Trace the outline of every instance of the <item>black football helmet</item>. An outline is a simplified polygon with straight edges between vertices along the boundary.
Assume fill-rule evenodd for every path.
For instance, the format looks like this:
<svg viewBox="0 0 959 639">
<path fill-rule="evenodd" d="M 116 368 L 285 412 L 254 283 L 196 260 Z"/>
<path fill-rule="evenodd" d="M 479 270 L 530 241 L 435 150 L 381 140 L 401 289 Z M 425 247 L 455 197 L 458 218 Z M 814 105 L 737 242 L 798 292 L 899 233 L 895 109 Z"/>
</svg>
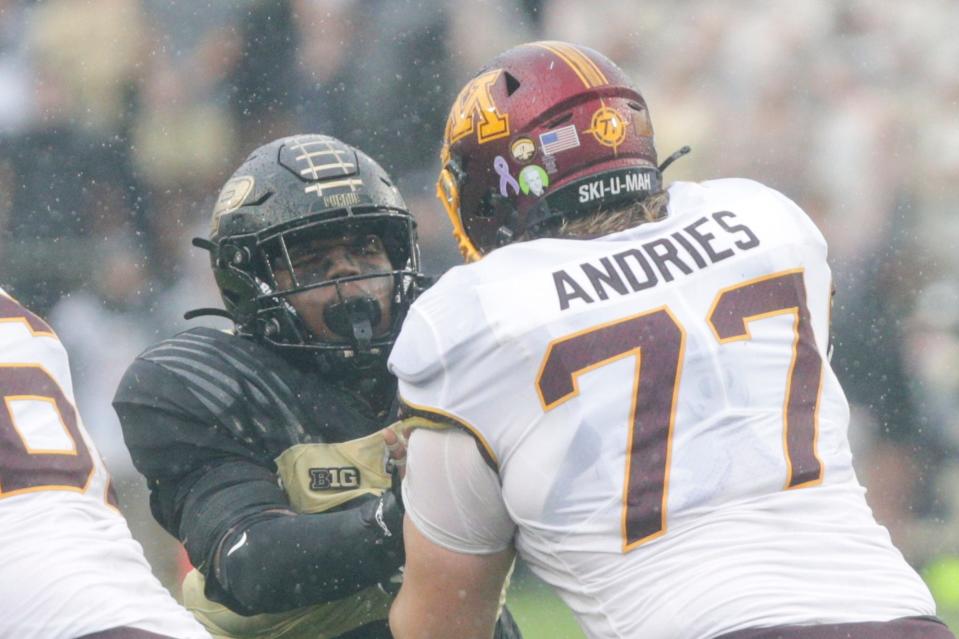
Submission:
<svg viewBox="0 0 959 639">
<path fill-rule="evenodd" d="M 363 152 L 331 136 L 307 134 L 281 138 L 256 149 L 235 172 L 222 189 L 213 210 L 209 240 L 198 238 L 193 243 L 210 251 L 213 270 L 226 310 L 200 309 L 188 317 L 210 312 L 232 318 L 238 334 L 254 337 L 279 348 L 318 354 L 326 366 L 361 368 L 385 362 L 407 310 L 425 278 L 420 273 L 415 221 L 393 182 L 380 165 Z M 315 281 L 299 281 L 288 249 L 296 242 L 347 235 L 375 234 L 381 239 L 392 267 L 390 271 Z M 340 300 L 325 315 L 328 324 L 344 341 L 322 341 L 312 334 L 289 300 L 290 295 L 320 287 L 335 287 Z M 392 321 L 388 334 L 374 337 L 372 329 L 382 316 L 378 301 L 368 298 L 344 298 L 340 287 L 346 282 L 370 278 L 392 279 Z M 292 284 L 281 288 L 274 273 L 281 268 L 291 275 Z"/>
</svg>

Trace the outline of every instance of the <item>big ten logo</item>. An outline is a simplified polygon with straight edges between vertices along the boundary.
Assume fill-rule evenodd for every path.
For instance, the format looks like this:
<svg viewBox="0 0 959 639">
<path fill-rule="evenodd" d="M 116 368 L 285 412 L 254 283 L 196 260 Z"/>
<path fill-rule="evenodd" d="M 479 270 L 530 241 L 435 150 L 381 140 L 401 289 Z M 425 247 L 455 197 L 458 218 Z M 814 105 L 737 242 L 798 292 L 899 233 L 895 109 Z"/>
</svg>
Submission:
<svg viewBox="0 0 959 639">
<path fill-rule="evenodd" d="M 358 468 L 354 467 L 334 467 L 330 468 L 310 468 L 309 471 L 311 480 L 310 487 L 313 490 L 325 490 L 352 489 L 360 487 L 360 473 Z"/>
<path fill-rule="evenodd" d="M 449 145 L 470 134 L 477 128 L 477 140 L 481 144 L 509 135 L 509 121 L 508 114 L 500 113 L 492 98 L 491 88 L 502 73 L 501 68 L 481 74 L 465 86 L 458 96 L 451 110 L 446 127 L 446 140 Z M 478 128 L 476 124 L 477 118 L 479 122 Z"/>
</svg>

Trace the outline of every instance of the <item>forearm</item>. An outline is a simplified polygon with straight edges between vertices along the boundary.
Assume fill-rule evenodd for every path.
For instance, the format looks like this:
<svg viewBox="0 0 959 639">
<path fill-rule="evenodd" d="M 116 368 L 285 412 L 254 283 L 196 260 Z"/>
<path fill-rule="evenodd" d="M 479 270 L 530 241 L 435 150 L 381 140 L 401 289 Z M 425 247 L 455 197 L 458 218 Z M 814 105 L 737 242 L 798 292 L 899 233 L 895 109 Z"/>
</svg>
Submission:
<svg viewBox="0 0 959 639">
<path fill-rule="evenodd" d="M 396 572 L 403 562 L 401 524 L 402 515 L 390 494 L 385 498 L 381 514 L 384 528 L 377 521 L 378 499 L 371 499 L 351 509 L 328 513 L 305 515 L 279 514 L 246 527 L 240 526 L 224 538 L 217 551 L 214 562 L 214 573 L 219 583 L 243 609 L 236 611 L 246 614 L 283 611 L 311 604 L 339 599 L 387 579 Z"/>
<path fill-rule="evenodd" d="M 418 531 L 408 517 L 404 524 L 407 559 L 402 587 L 390 611 L 389 619 L 391 631 L 396 639 L 493 639 L 500 597 L 515 556 L 512 547 L 500 552 L 486 555 L 468 555 L 454 552 L 436 545 Z"/>
</svg>

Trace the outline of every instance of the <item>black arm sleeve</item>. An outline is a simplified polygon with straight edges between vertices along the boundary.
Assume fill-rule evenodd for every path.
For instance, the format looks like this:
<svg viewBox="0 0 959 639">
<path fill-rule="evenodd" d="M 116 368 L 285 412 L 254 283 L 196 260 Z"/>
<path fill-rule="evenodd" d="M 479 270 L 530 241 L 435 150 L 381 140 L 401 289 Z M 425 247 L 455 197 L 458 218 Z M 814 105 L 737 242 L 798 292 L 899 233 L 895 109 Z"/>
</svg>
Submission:
<svg viewBox="0 0 959 639">
<path fill-rule="evenodd" d="M 206 576 L 206 596 L 244 615 L 281 611 L 340 598 L 389 578 L 402 564 L 402 513 L 391 493 L 383 498 L 379 525 L 376 515 L 381 500 L 374 498 L 349 504 L 352 508 L 314 515 L 294 515 L 268 461 L 245 455 L 243 450 L 232 450 L 233 443 L 211 436 L 208 442 L 195 435 L 198 430 L 210 433 L 215 427 L 198 423 L 173 412 L 139 404 L 115 403 L 129 449 L 140 472 L 146 476 L 151 490 L 151 506 L 156 520 L 183 543 L 193 564 Z M 245 533 L 247 542 L 237 546 Z"/>
<path fill-rule="evenodd" d="M 238 606 L 233 609 L 243 614 L 283 611 L 315 603 L 340 599 L 373 584 L 385 581 L 403 564 L 402 514 L 391 493 L 385 493 L 382 498 L 368 497 L 351 509 L 319 514 L 281 515 L 237 529 L 225 539 L 214 561 L 216 580 L 231 596 Z"/>
<path fill-rule="evenodd" d="M 167 530 L 184 544 L 191 562 L 206 575 L 215 551 L 221 539 L 241 522 L 247 524 L 270 513 L 291 510 L 287 498 L 268 463 L 246 455 L 242 449 L 227 438 L 215 435 L 215 427 L 163 409 L 133 403 L 114 403 L 124 431 L 125 440 L 137 469 L 147 478 L 154 517 Z"/>
</svg>

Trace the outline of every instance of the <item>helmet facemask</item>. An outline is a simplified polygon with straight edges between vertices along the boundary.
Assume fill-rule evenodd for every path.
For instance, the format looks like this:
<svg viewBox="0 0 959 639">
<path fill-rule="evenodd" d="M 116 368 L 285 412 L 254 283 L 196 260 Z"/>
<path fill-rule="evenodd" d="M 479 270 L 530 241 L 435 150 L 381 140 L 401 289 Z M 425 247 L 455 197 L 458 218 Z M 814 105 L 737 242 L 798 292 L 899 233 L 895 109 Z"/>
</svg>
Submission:
<svg viewBox="0 0 959 639">
<path fill-rule="evenodd" d="M 417 286 L 418 258 L 414 240 L 414 221 L 400 211 L 381 210 L 339 219 L 310 221 L 264 234 L 256 242 L 266 285 L 257 298 L 256 323 L 260 337 L 277 347 L 318 352 L 363 368 L 369 360 L 383 360 L 390 349 Z M 328 251 L 350 254 L 340 262 L 354 265 L 345 270 L 327 273 Z M 370 259 L 383 262 L 380 268 L 369 268 Z"/>
<path fill-rule="evenodd" d="M 393 181 L 378 163 L 360 150 L 328 135 L 304 134 L 277 139 L 254 150 L 222 188 L 213 210 L 209 240 L 197 238 L 193 244 L 210 251 L 212 269 L 226 309 L 199 309 L 188 316 L 211 314 L 231 317 L 238 333 L 290 352 L 317 355 L 308 359 L 340 374 L 356 370 L 367 372 L 374 363 L 385 371 L 385 362 L 407 309 L 426 278 L 420 274 L 415 222 Z M 383 259 L 372 269 L 360 250 L 354 256 L 363 267 L 319 268 L 318 263 L 328 248 L 343 259 L 346 238 L 361 238 L 375 235 L 374 247 Z M 375 295 L 362 295 L 363 290 L 380 292 Z"/>
</svg>

